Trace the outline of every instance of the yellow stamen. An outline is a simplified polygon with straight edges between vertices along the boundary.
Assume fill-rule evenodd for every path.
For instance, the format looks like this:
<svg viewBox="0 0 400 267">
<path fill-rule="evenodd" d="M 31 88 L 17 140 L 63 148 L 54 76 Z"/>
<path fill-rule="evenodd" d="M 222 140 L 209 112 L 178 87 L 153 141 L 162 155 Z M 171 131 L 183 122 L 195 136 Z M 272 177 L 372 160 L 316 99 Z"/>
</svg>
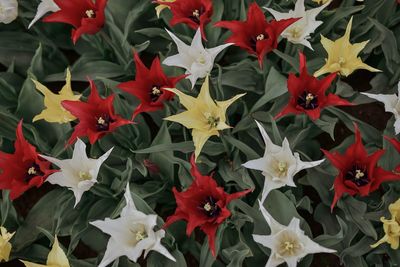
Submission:
<svg viewBox="0 0 400 267">
<path fill-rule="evenodd" d="M 285 173 L 287 170 L 287 163 L 285 162 L 279 162 L 278 165 L 278 169 L 279 173 Z"/>
<path fill-rule="evenodd" d="M 35 167 L 32 167 L 28 169 L 28 173 L 29 175 L 33 175 L 37 174 Z"/>
<path fill-rule="evenodd" d="M 104 125 L 106 121 L 101 117 L 100 116 L 97 122 L 99 123 L 97 124 Z"/>
<path fill-rule="evenodd" d="M 314 99 L 315 98 L 313 94 L 309 93 L 308 93 L 306 97 L 306 103 L 307 105 L 311 103 L 312 99 L 313 101 Z"/>
<path fill-rule="evenodd" d="M 89 172 L 81 171 L 79 173 L 79 178 L 83 180 L 90 180 L 92 177 L 90 173 Z"/>
<path fill-rule="evenodd" d="M 161 94 L 161 90 L 158 89 L 160 88 L 154 87 L 152 89 L 152 94 L 155 95 L 160 95 Z"/>
<path fill-rule="evenodd" d="M 208 212 L 211 211 L 212 208 L 209 202 L 208 202 L 204 205 L 203 209 L 204 207 L 204 210 Z"/>
<path fill-rule="evenodd" d="M 89 18 L 93 18 L 95 14 L 96 13 L 92 10 L 86 10 L 85 12 L 87 17 Z"/>
<path fill-rule="evenodd" d="M 360 170 L 356 170 L 356 173 L 355 178 L 358 179 L 359 179 L 365 176 L 365 174 Z"/>
<path fill-rule="evenodd" d="M 220 118 L 219 117 L 215 117 L 210 114 L 206 114 L 207 120 L 208 125 L 209 123 L 210 129 L 210 130 L 217 127 L 220 121 Z"/>
<path fill-rule="evenodd" d="M 136 241 L 140 241 L 145 239 L 147 236 L 145 232 L 141 231 L 137 231 L 135 235 L 135 237 Z"/>
<path fill-rule="evenodd" d="M 260 34 L 256 37 L 257 41 L 259 41 L 266 39 L 265 38 L 264 34 Z"/>
<path fill-rule="evenodd" d="M 200 17 L 200 13 L 198 9 L 197 9 L 195 10 L 194 10 L 192 14 L 194 18 L 195 17 L 198 18 Z"/>
</svg>

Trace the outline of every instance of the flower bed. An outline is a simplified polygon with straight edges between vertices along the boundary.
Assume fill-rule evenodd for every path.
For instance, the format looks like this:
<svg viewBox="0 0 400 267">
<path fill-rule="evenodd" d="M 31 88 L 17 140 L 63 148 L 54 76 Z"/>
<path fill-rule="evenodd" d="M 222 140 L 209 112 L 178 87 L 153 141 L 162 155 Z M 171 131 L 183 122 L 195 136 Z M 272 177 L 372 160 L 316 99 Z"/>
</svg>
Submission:
<svg viewBox="0 0 400 267">
<path fill-rule="evenodd" d="M 397 266 L 400 261 L 400 142 L 396 136 L 400 133 L 399 66 L 400 7 L 396 0 L 280 0 L 276 1 L 220 0 L 133 0 L 0 0 L 0 188 L 2 192 L 0 203 L 0 266 L 101 266 L 284 266 Z"/>
</svg>

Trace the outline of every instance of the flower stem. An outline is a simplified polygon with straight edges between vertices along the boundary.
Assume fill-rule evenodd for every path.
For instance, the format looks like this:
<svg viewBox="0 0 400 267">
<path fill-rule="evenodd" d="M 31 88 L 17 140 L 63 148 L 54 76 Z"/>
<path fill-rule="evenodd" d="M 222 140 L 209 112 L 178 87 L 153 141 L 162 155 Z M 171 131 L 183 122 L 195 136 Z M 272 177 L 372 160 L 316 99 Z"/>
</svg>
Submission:
<svg viewBox="0 0 400 267">
<path fill-rule="evenodd" d="M 104 30 L 103 30 L 99 32 L 100 34 L 100 35 L 106 44 L 107 43 L 113 50 L 113 51 L 115 54 L 120 63 L 127 65 L 128 64 L 128 60 L 124 57 L 120 50 L 113 42 L 110 37 L 106 34 Z"/>
</svg>

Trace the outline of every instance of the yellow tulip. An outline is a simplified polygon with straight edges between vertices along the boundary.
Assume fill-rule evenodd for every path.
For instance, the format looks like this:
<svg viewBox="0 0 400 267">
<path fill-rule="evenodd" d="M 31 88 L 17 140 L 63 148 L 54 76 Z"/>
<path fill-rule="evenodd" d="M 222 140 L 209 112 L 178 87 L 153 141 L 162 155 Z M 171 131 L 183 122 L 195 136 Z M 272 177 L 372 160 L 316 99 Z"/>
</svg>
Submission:
<svg viewBox="0 0 400 267">
<path fill-rule="evenodd" d="M 4 260 L 4 261 L 8 261 L 9 259 L 9 257 L 12 247 L 11 243 L 9 241 L 13 236 L 16 233 L 8 233 L 5 227 L 0 227 L 1 236 L 0 241 L 0 262 Z"/>
<path fill-rule="evenodd" d="M 155 8 L 157 16 L 158 17 L 159 17 L 161 12 L 166 8 L 170 8 L 168 7 L 170 6 L 161 4 L 159 5 Z M 177 0 L 161 0 L 158 2 L 174 2 Z"/>
<path fill-rule="evenodd" d="M 37 90 L 41 92 L 44 96 L 44 104 L 46 108 L 38 115 L 33 118 L 33 122 L 43 119 L 48 122 L 53 123 L 66 123 L 72 121 L 76 119 L 70 112 L 66 110 L 62 107 L 61 102 L 65 100 L 78 101 L 81 95 L 74 95 L 71 86 L 71 74 L 68 68 L 67 70 L 66 81 L 65 85 L 58 94 L 55 94 L 46 87 L 36 80 L 32 80 L 35 85 Z"/>
<path fill-rule="evenodd" d="M 343 76 L 347 76 L 354 72 L 355 70 L 360 69 L 365 69 L 374 72 L 380 72 L 380 70 L 374 68 L 362 62 L 361 58 L 357 56 L 367 44 L 370 40 L 359 43 L 351 44 L 350 41 L 350 36 L 353 18 L 351 18 L 347 26 L 345 34 L 340 38 L 335 41 L 330 40 L 325 37 L 321 35 L 321 42 L 324 48 L 328 52 L 328 57 L 329 58 L 325 59 L 326 63 L 323 67 L 313 74 L 316 77 L 328 73 L 332 73 L 339 72 Z"/>
<path fill-rule="evenodd" d="M 400 200 L 399 198 L 396 202 L 389 205 L 389 210 L 391 215 L 391 219 L 389 220 L 388 220 L 381 216 L 381 220 L 383 224 L 383 228 L 385 233 L 385 236 L 376 243 L 370 246 L 374 248 L 384 243 L 386 243 L 390 244 L 392 249 L 397 249 L 399 248 L 400 236 Z"/>
<path fill-rule="evenodd" d="M 174 93 L 179 97 L 181 104 L 188 110 L 178 114 L 165 118 L 165 120 L 177 122 L 189 129 L 192 129 L 192 135 L 195 148 L 195 158 L 196 160 L 207 140 L 212 136 L 219 136 L 219 131 L 230 128 L 232 128 L 225 123 L 226 119 L 226 111 L 230 105 L 245 94 L 236 95 L 236 96 L 226 101 L 215 101 L 211 98 L 209 90 L 209 78 L 207 76 L 202 86 L 199 94 L 197 98 L 185 94 L 176 89 L 166 89 Z"/>
<path fill-rule="evenodd" d="M 58 241 L 57 236 L 55 236 L 54 243 L 50 252 L 49 252 L 47 260 L 46 265 L 39 264 L 33 263 L 26 261 L 22 261 L 25 265 L 27 267 L 70 267 L 69 262 L 64 252 L 59 245 Z"/>
</svg>

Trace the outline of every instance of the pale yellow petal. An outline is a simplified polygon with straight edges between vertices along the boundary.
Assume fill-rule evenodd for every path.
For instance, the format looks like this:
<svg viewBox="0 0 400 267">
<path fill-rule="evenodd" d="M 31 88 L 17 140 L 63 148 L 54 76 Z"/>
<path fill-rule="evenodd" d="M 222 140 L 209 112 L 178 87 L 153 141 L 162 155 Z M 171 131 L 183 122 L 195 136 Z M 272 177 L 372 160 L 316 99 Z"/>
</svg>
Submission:
<svg viewBox="0 0 400 267">
<path fill-rule="evenodd" d="M 204 104 L 214 103 L 213 99 L 211 97 L 209 87 L 209 75 L 207 75 L 204 82 L 201 87 L 199 94 L 197 98 L 197 100 L 206 103 Z"/>
<path fill-rule="evenodd" d="M 59 95 L 68 97 L 73 96 L 74 96 L 71 85 L 71 73 L 69 68 L 67 68 L 66 73 L 66 83 L 61 90 L 60 89 Z"/>
<path fill-rule="evenodd" d="M 385 235 L 384 237 L 374 244 L 370 245 L 371 248 L 375 248 L 382 244 L 387 242 L 387 236 Z"/>
<path fill-rule="evenodd" d="M 315 76 L 313 77 L 318 77 L 322 75 L 327 73 L 331 73 L 331 70 L 328 64 L 326 64 L 318 70 L 313 74 Z"/>
<path fill-rule="evenodd" d="M 48 255 L 47 264 L 48 265 L 52 265 L 60 267 L 70 267 L 69 262 L 64 252 L 59 245 L 59 243 L 57 237 L 58 236 L 55 236 L 54 243 L 52 248 Z"/>
<path fill-rule="evenodd" d="M 21 260 L 22 263 L 27 267 L 47 267 L 47 265 L 38 264 L 26 261 Z"/>
<path fill-rule="evenodd" d="M 223 111 L 224 114 L 230 105 L 231 105 L 240 98 L 244 96 L 245 95 L 247 94 L 245 93 L 243 94 L 239 94 L 235 96 L 228 100 L 224 101 L 216 101 L 218 107 L 220 107 Z"/>
<path fill-rule="evenodd" d="M 159 18 L 160 16 L 160 14 L 162 11 L 163 10 L 166 8 L 170 8 L 166 5 L 157 5 L 159 6 L 155 7 L 157 17 Z"/>
<path fill-rule="evenodd" d="M 335 49 L 335 42 L 327 38 L 322 35 L 321 36 L 321 43 L 325 50 L 327 51 L 328 55 L 329 56 L 333 56 L 333 53 Z"/>
<path fill-rule="evenodd" d="M 349 21 L 347 26 L 346 29 L 344 36 L 343 36 L 345 40 L 349 43 L 350 41 L 350 36 L 352 27 L 353 17 L 354 16 L 352 16 Z"/>
<path fill-rule="evenodd" d="M 207 127 L 207 122 L 204 116 L 199 115 L 197 111 L 195 110 L 189 110 L 181 113 L 164 118 L 164 120 L 166 120 L 176 122 L 181 124 L 187 128 L 190 129 L 194 129 L 192 128 L 199 129 L 206 129 Z"/>
<path fill-rule="evenodd" d="M 172 92 L 176 94 L 179 98 L 180 103 L 187 109 L 193 108 L 196 104 L 196 98 L 193 97 L 189 95 L 184 94 L 184 93 L 179 90 L 175 88 L 166 88 L 164 89 Z"/>
<path fill-rule="evenodd" d="M 193 129 L 192 131 L 192 135 L 195 148 L 195 161 L 197 161 L 197 159 L 203 147 L 206 142 L 212 135 L 211 136 L 209 132 L 200 131 L 200 130 Z M 213 135 L 215 135 L 214 133 Z"/>
</svg>

